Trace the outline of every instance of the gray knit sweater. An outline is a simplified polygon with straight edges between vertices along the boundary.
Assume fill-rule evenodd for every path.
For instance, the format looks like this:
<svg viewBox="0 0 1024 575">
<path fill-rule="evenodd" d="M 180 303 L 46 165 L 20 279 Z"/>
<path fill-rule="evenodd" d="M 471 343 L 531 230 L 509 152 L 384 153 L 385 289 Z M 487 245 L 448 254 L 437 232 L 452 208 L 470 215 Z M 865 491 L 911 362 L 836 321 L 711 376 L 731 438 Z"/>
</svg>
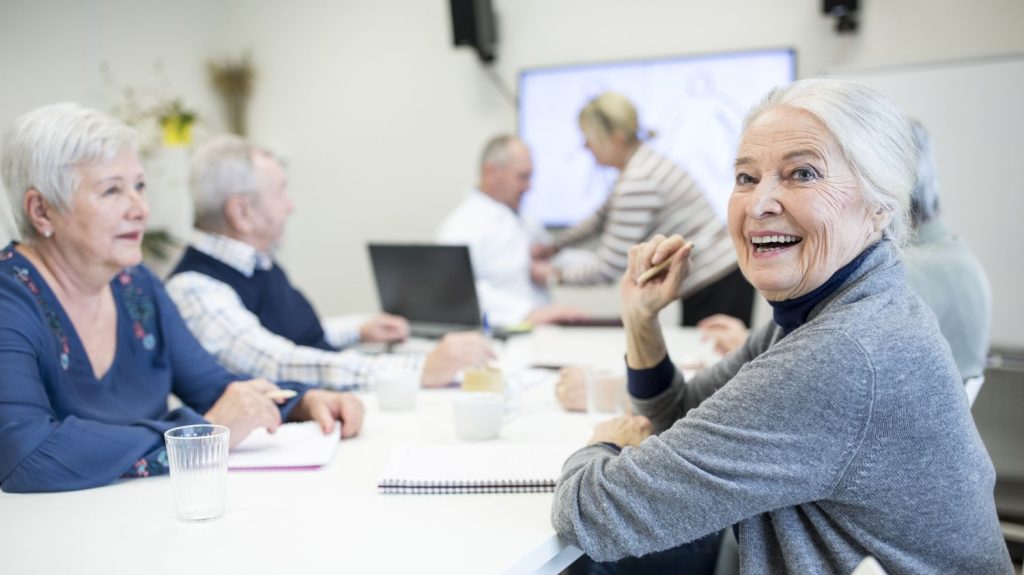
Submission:
<svg viewBox="0 0 1024 575">
<path fill-rule="evenodd" d="M 960 377 L 931 312 L 907 286 L 896 250 L 886 241 L 834 293 L 813 310 L 807 322 L 783 337 L 775 325 L 756 331 L 737 352 L 685 383 L 678 372 L 669 390 L 649 400 L 633 400 L 637 410 L 651 419 L 657 432 L 638 448 L 627 447 L 618 455 L 606 446 L 582 448 L 566 462 L 555 496 L 551 519 L 559 535 L 600 561 L 664 550 L 739 523 L 740 560 L 743 573 L 850 573 L 865 555 L 875 556 L 889 573 L 1013 573 L 994 510 L 992 465 L 971 418 Z"/>
</svg>

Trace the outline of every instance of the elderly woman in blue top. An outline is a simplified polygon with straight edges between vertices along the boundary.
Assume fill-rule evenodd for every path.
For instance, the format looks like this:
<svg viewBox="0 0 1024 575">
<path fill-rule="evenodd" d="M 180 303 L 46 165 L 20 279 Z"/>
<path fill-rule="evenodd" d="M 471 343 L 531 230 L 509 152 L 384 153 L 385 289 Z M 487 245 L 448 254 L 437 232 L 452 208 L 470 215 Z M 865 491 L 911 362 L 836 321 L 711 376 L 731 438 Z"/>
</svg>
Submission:
<svg viewBox="0 0 1024 575">
<path fill-rule="evenodd" d="M 627 338 L 628 385 L 637 415 L 599 424 L 589 445 L 567 460 L 551 512 L 558 533 L 599 561 L 641 555 L 669 548 L 738 523 L 741 570 L 753 573 L 850 573 L 864 556 L 875 556 L 889 573 L 1012 573 L 1010 560 L 1000 532 L 993 501 L 994 469 L 971 419 L 960 377 L 932 314 L 906 284 L 899 248 L 907 233 L 909 197 L 915 174 L 914 148 L 907 122 L 891 103 L 865 87 L 837 81 L 807 80 L 773 91 L 748 115 L 735 166 L 735 188 L 729 203 L 729 227 L 743 273 L 774 307 L 774 323 L 754 332 L 742 348 L 686 382 L 670 362 L 657 318 L 659 310 L 675 299 L 687 272 L 688 250 L 682 237 L 657 237 L 633 248 L 621 290 Z M 640 286 L 635 279 L 646 270 L 671 256 L 670 272 Z"/>
<path fill-rule="evenodd" d="M 237 381 L 195 342 L 155 276 L 141 265 L 141 242 L 148 215 L 143 169 L 136 154 L 134 130 L 102 114 L 70 103 L 36 109 L 17 119 L 6 140 L 0 169 L 24 241 L 0 249 L 0 450 L 0 488 L 9 492 L 56 491 L 99 486 L 125 476 L 145 476 L 167 471 L 162 433 L 178 425 L 212 422 L 230 427 L 233 446 L 258 426 L 274 431 L 283 419 L 316 419 L 328 434 L 341 419 L 343 437 L 356 434 L 364 411 L 357 397 L 307 388 L 298 384 L 281 384 L 299 393 L 292 401 L 271 401 L 266 393 L 280 388 L 265 380 Z M 167 396 L 173 391 L 187 406 L 168 412 Z"/>
</svg>

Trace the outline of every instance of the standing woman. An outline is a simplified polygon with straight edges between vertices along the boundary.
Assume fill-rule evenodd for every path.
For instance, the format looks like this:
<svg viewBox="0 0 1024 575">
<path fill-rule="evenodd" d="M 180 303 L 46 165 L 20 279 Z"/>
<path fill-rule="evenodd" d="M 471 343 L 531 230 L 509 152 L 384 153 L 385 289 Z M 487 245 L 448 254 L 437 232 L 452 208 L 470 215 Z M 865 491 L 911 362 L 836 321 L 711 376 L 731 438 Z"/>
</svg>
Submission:
<svg viewBox="0 0 1024 575">
<path fill-rule="evenodd" d="M 993 503 L 994 468 L 972 420 L 958 369 L 929 308 L 907 284 L 900 248 L 907 238 L 910 191 L 915 179 L 915 152 L 907 122 L 893 104 L 867 87 L 833 80 L 805 80 L 769 93 L 746 119 L 735 168 L 735 187 L 729 203 L 729 228 L 742 271 L 773 307 L 775 321 L 756 331 L 731 355 L 687 380 L 672 365 L 656 315 L 674 299 L 687 274 L 685 239 L 659 236 L 630 250 L 630 265 L 621 287 L 627 342 L 628 386 L 637 415 L 598 424 L 590 443 L 567 460 L 555 494 L 553 522 L 559 535 L 597 560 L 606 561 L 670 548 L 736 524 L 742 573 L 851 573 L 865 556 L 874 556 L 889 573 L 1013 573 Z M 634 278 L 670 257 L 670 272 L 640 286 Z"/>
<path fill-rule="evenodd" d="M 691 260 L 692 272 L 682 286 L 683 325 L 695 325 L 699 320 L 716 313 L 726 313 L 742 319 L 749 325 L 753 301 L 753 289 L 739 271 L 727 230 L 717 217 L 696 181 L 683 168 L 640 141 L 637 109 L 624 95 L 606 91 L 589 102 L 579 113 L 579 124 L 587 146 L 599 165 L 616 168 L 620 174 L 606 202 L 593 214 L 575 227 L 556 236 L 551 244 L 534 246 L 532 275 L 535 282 L 541 284 L 553 282 L 568 285 L 596 285 L 613 283 L 619 279 L 627 266 L 629 248 L 658 234 L 681 234 L 695 244 Z M 563 248 L 584 242 L 600 235 L 600 243 L 593 261 L 559 268 L 546 260 Z"/>
<path fill-rule="evenodd" d="M 18 118 L 5 140 L 0 170 L 23 240 L 0 248 L 0 486 L 6 492 L 61 491 L 104 485 L 120 477 L 143 477 L 168 471 L 163 432 L 176 426 L 211 422 L 229 427 L 233 447 L 258 426 L 273 431 L 284 420 L 316 419 L 327 434 L 339 419 L 344 421 L 343 436 L 354 436 L 361 424 L 363 407 L 352 395 L 309 389 L 299 384 L 281 384 L 298 392 L 294 399 L 274 403 L 266 393 L 280 388 L 266 380 L 238 381 L 201 348 L 185 326 L 158 279 L 141 264 L 141 244 L 148 215 L 144 173 L 136 152 L 135 131 L 110 117 L 71 103 L 39 108 Z M 186 406 L 168 411 L 167 398 L 173 391 Z"/>
</svg>

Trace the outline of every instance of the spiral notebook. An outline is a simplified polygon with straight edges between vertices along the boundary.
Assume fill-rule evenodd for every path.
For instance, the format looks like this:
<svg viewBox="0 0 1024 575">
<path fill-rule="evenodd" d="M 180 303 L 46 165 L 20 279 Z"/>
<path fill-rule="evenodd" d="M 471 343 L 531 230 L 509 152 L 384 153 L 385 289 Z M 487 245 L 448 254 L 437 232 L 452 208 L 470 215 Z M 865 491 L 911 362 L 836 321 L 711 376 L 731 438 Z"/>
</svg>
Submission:
<svg viewBox="0 0 1024 575">
<path fill-rule="evenodd" d="M 378 484 L 379 493 L 389 494 L 523 493 L 550 492 L 554 490 L 564 462 L 571 454 L 582 446 L 577 444 L 516 444 L 481 443 L 449 445 L 400 445 L 395 448 Z"/>
</svg>

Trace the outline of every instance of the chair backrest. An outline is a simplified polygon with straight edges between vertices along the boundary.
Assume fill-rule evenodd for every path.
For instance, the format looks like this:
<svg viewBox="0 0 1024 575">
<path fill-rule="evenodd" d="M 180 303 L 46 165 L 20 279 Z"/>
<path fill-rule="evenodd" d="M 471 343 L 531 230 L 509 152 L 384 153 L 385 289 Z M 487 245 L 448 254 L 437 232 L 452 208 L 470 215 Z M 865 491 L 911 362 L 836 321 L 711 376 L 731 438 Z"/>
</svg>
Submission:
<svg viewBox="0 0 1024 575">
<path fill-rule="evenodd" d="M 886 575 L 885 571 L 877 561 L 876 559 L 870 556 L 867 556 L 861 561 L 851 575 Z"/>
<path fill-rule="evenodd" d="M 964 382 L 964 388 L 970 405 L 972 407 L 985 381 L 984 375 L 975 377 L 967 378 Z"/>
</svg>

